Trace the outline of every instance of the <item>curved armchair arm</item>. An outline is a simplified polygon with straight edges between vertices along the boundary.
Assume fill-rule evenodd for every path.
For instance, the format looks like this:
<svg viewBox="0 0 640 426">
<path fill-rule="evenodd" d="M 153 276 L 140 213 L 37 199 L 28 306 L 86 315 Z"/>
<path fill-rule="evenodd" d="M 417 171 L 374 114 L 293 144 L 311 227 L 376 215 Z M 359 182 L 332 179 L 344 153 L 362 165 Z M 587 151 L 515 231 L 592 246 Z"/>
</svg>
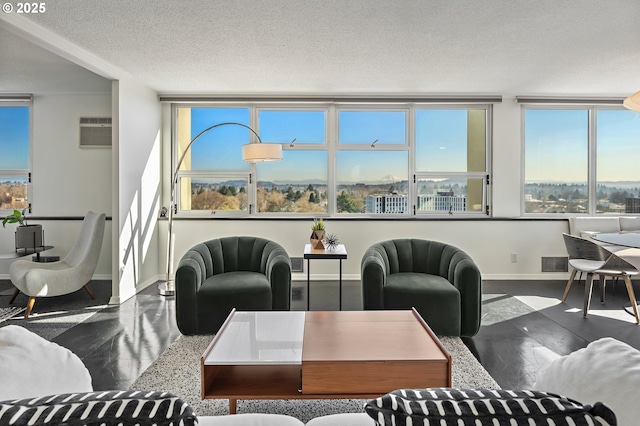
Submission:
<svg viewBox="0 0 640 426">
<path fill-rule="evenodd" d="M 461 303 L 461 336 L 474 336 L 479 330 L 481 318 L 482 294 L 482 281 L 479 269 L 472 259 L 461 250 L 451 260 L 450 269 L 453 273 L 453 277 L 450 280 L 460 293 Z"/>
<path fill-rule="evenodd" d="M 364 309 L 384 309 L 383 287 L 386 283 L 388 272 L 387 266 L 389 263 L 385 249 L 375 245 L 368 249 L 364 254 L 361 263 L 361 274 L 363 297 L 363 303 Z"/>
<path fill-rule="evenodd" d="M 179 330 L 184 334 L 193 334 L 197 333 L 198 327 L 196 295 L 197 291 L 207 278 L 206 273 L 204 257 L 200 251 L 192 249 L 185 254 L 179 263 L 175 276 L 176 317 Z"/>
<path fill-rule="evenodd" d="M 290 258 L 285 249 L 276 243 L 270 242 L 265 247 L 263 255 L 267 256 L 265 268 L 265 274 L 271 286 L 272 292 L 272 310 L 290 310 L 291 280 L 291 263 Z"/>
</svg>

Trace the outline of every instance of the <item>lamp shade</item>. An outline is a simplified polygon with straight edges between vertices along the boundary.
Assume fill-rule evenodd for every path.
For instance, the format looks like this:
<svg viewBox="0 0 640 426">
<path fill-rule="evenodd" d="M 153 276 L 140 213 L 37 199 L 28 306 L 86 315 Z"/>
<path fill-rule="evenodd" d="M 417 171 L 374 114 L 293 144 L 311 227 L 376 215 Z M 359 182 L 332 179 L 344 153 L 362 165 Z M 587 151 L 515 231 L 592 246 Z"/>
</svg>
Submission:
<svg viewBox="0 0 640 426">
<path fill-rule="evenodd" d="M 640 91 L 639 91 L 635 93 L 626 98 L 623 103 L 624 107 L 637 112 L 640 112 Z"/>
<path fill-rule="evenodd" d="M 248 162 L 261 162 L 282 160 L 282 147 L 280 144 L 266 143 L 250 143 L 242 146 L 242 153 L 243 161 Z"/>
</svg>

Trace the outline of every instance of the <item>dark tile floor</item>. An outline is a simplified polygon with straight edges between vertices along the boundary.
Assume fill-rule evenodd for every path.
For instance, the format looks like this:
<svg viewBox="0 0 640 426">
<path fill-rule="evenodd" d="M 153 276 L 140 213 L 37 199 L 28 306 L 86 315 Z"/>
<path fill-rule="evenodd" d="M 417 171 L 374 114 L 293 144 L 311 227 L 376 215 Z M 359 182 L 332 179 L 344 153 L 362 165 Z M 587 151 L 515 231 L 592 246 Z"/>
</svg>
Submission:
<svg viewBox="0 0 640 426">
<path fill-rule="evenodd" d="M 582 285 L 575 284 L 565 305 L 558 302 L 566 283 L 558 281 L 485 281 L 484 286 L 483 318 L 481 330 L 474 338 L 464 339 L 485 367 L 503 388 L 525 388 L 531 386 L 541 366 L 533 349 L 543 347 L 559 354 L 566 354 L 585 346 L 590 342 L 604 336 L 612 336 L 640 349 L 640 328 L 621 307 L 628 301 L 623 285 L 619 284 L 608 290 L 607 303 L 601 306 L 594 292 L 594 303 L 587 319 L 582 316 Z M 119 306 L 104 309 L 88 320 L 75 326 L 58 336 L 53 340 L 78 354 L 92 374 L 94 387 L 98 390 L 111 389 L 126 389 L 180 334 L 175 324 L 174 298 L 159 296 L 156 287 L 152 286 Z M 338 284 L 331 282 L 313 282 L 311 288 L 311 310 L 338 310 Z M 344 282 L 343 297 L 343 310 L 362 310 L 359 282 Z M 293 290 L 292 310 L 306 310 L 306 282 L 295 282 Z"/>
</svg>

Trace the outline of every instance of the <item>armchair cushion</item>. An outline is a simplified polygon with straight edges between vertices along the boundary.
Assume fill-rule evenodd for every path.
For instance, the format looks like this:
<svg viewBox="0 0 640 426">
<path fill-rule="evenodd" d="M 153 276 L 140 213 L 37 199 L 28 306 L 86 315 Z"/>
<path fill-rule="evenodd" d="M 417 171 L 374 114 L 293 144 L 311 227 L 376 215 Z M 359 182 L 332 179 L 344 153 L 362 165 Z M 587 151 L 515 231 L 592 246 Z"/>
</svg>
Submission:
<svg viewBox="0 0 640 426">
<path fill-rule="evenodd" d="M 439 335 L 460 335 L 461 325 L 460 321 L 461 317 L 460 307 L 461 309 L 460 292 L 443 277 L 422 273 L 405 273 L 389 274 L 385 288 L 385 309 L 406 309 L 409 299 L 418 312 L 425 313 L 425 319 L 431 328 L 438 331 Z M 431 297 L 421 297 L 425 288 L 429 288 Z"/>
</svg>

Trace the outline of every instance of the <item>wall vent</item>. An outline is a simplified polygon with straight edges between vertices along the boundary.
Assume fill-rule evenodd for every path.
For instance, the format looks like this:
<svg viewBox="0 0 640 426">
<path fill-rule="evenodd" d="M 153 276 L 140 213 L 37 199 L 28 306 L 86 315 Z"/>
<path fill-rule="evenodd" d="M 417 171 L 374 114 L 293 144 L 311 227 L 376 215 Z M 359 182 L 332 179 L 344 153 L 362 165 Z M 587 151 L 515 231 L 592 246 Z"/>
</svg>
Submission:
<svg viewBox="0 0 640 426">
<path fill-rule="evenodd" d="M 541 257 L 541 272 L 568 272 L 568 257 Z"/>
<path fill-rule="evenodd" d="M 301 257 L 291 257 L 292 272 L 304 272 L 304 259 Z"/>
<path fill-rule="evenodd" d="M 112 146 L 112 118 L 80 118 L 80 148 L 86 148 L 97 147 L 99 148 Z"/>
</svg>

